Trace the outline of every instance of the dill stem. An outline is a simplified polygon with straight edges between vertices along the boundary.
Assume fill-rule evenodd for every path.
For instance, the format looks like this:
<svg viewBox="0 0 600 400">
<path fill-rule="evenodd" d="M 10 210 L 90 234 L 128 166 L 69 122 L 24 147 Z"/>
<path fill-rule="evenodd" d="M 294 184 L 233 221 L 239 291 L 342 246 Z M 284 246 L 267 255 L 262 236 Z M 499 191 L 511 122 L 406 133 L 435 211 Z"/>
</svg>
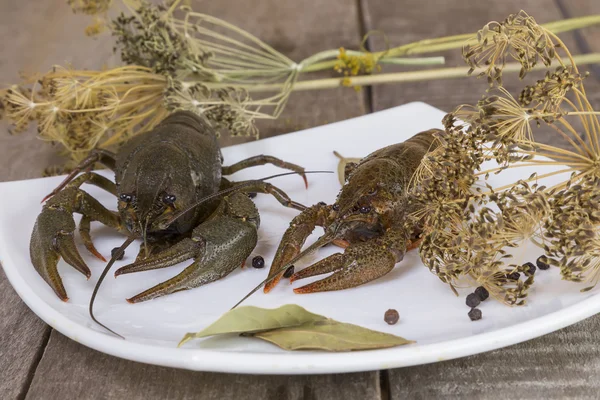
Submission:
<svg viewBox="0 0 600 400">
<path fill-rule="evenodd" d="M 374 75 L 358 76 L 350 78 L 330 78 L 311 80 L 299 81 L 294 84 L 292 91 L 314 90 L 335 88 L 343 86 L 364 86 L 382 84 L 433 80 L 438 79 L 463 78 L 467 76 L 468 67 L 452 67 L 450 68 L 439 68 L 422 71 L 415 71 L 391 73 Z M 244 84 L 236 85 L 251 92 L 258 92 L 279 91 L 285 85 L 282 83 L 274 84 Z M 600 63 L 600 53 L 591 53 L 574 57 L 575 62 L 580 65 Z M 521 64 L 517 63 L 508 63 L 503 70 L 506 72 L 518 72 L 521 68 Z M 204 84 L 210 88 L 223 88 L 231 85 L 219 83 L 211 83 L 209 82 Z M 536 66 L 534 70 L 543 70 L 544 66 Z M 476 69 L 473 73 L 481 72 L 484 69 Z"/>
</svg>

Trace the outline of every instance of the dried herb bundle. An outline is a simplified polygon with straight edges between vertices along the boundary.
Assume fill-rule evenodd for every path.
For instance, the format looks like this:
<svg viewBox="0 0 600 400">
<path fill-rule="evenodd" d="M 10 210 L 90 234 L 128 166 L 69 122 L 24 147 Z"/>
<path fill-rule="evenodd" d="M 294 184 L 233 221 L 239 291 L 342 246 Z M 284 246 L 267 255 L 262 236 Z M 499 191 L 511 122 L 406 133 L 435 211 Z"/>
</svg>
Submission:
<svg viewBox="0 0 600 400">
<path fill-rule="evenodd" d="M 108 30 L 115 36 L 115 49 L 128 66 L 102 71 L 87 71 L 55 67 L 48 73 L 0 93 L 0 112 L 5 107 L 7 119 L 16 125 L 16 133 L 35 120 L 41 139 L 62 144 L 75 161 L 80 160 L 91 148 L 116 146 L 132 135 L 151 129 L 166 113 L 179 109 L 187 109 L 203 114 L 220 130 L 228 131 L 231 135 L 258 137 L 255 121 L 259 119 L 274 119 L 280 115 L 292 91 L 363 85 L 419 79 L 433 79 L 465 75 L 463 68 L 450 68 L 425 71 L 416 77 L 414 72 L 378 74 L 384 64 L 407 65 L 426 65 L 443 63 L 443 57 L 414 58 L 415 55 L 461 47 L 470 34 L 419 41 L 377 52 L 336 49 L 319 52 L 299 62 L 290 59 L 251 34 L 217 18 L 196 12 L 179 0 L 175 0 L 163 5 L 155 5 L 143 0 L 66 0 L 75 12 L 93 16 L 93 22 L 85 33 L 93 34 Z M 560 32 L 600 23 L 600 15 L 547 24 L 547 30 Z M 340 74 L 340 78 L 300 80 L 300 76 L 322 70 L 333 70 Z M 581 62 L 600 61 L 600 54 L 582 56 Z M 119 6 L 125 10 L 115 15 Z M 514 69 L 514 65 L 507 65 L 506 70 Z"/>
<path fill-rule="evenodd" d="M 600 162 L 600 112 L 594 110 L 586 96 L 584 78 L 570 52 L 559 38 L 523 11 L 499 23 L 490 23 L 477 33 L 476 43 L 464 46 L 462 54 L 472 70 L 480 70 L 479 76 L 487 78 L 490 87 L 483 98 L 475 105 L 461 105 L 444 118 L 445 132 L 439 135 L 441 146 L 424 160 L 412 183 L 412 201 L 420 203 L 421 211 L 414 215 L 415 221 L 424 217 L 424 230 L 420 256 L 433 273 L 453 288 L 465 281 L 474 286 L 482 286 L 495 298 L 509 305 L 522 305 L 533 282 L 534 267 L 512 263 L 510 250 L 530 240 L 542 249 L 549 264 L 559 267 L 564 279 L 591 284 L 585 290 L 591 289 L 600 280 Z M 524 87 L 517 99 L 501 86 L 506 58 L 514 58 L 521 66 L 520 79 L 524 78 L 537 64 L 542 63 L 548 70 L 544 78 Z M 552 167 L 551 172 L 534 174 L 528 178 L 503 187 L 493 187 L 487 182 L 489 175 L 524 166 Z M 551 127 L 572 146 L 571 150 L 540 143 L 535 140 L 536 130 L 543 126 Z M 540 179 L 562 175 L 568 177 L 551 187 L 540 186 Z M 485 171 L 484 163 L 494 160 L 498 166 Z M 573 119 L 578 119 L 583 127 L 582 132 L 577 130 Z"/>
</svg>

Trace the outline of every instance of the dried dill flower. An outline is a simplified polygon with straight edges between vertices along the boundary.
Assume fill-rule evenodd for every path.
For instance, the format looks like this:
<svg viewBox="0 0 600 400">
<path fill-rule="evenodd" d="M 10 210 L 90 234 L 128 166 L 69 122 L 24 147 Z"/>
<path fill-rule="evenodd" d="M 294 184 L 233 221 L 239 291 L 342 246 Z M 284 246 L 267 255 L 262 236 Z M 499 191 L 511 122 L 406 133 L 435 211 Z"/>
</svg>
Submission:
<svg viewBox="0 0 600 400">
<path fill-rule="evenodd" d="M 547 30 L 537 24 L 533 18 L 523 11 L 516 14 L 511 15 L 502 22 L 490 22 L 477 32 L 477 45 L 466 45 L 463 49 L 463 57 L 471 68 L 470 73 L 480 66 L 485 66 L 485 70 L 479 76 L 487 76 L 490 85 L 498 84 L 502 86 L 502 68 L 506 65 L 506 58 L 512 58 L 521 64 L 520 78 L 524 77 L 541 59 L 544 65 L 549 66 L 555 56 L 555 46 Z"/>
<path fill-rule="evenodd" d="M 556 113 L 560 112 L 560 106 L 571 89 L 580 87 L 585 76 L 574 72 L 572 67 L 558 66 L 554 72 L 547 71 L 544 79 L 538 81 L 533 85 L 526 86 L 521 93 L 519 99 L 520 104 L 524 106 L 529 106 L 533 103 L 534 108 L 539 109 L 544 113 Z"/>
<path fill-rule="evenodd" d="M 106 71 L 73 71 L 62 75 L 77 75 L 75 107 L 58 105 L 72 100 L 66 93 L 52 91 L 31 82 L 20 85 L 10 94 L 0 93 L 0 105 L 4 103 L 9 120 L 17 125 L 15 131 L 19 131 L 31 121 L 36 121 L 41 138 L 62 144 L 75 160 L 92 147 L 117 146 L 129 137 L 152 127 L 156 116 L 179 109 L 185 109 L 204 114 L 218 130 L 228 130 L 232 135 L 258 137 L 255 120 L 279 118 L 291 94 L 301 83 L 303 88 L 316 89 L 345 85 L 360 88 L 354 81 L 356 75 L 367 75 L 379 71 L 383 63 L 402 65 L 427 65 L 443 63 L 443 57 L 407 58 L 406 55 L 437 51 L 440 45 L 445 49 L 462 47 L 466 35 L 424 40 L 376 52 L 365 51 L 364 46 L 358 51 L 332 49 L 316 53 L 298 62 L 290 59 L 249 33 L 227 22 L 192 10 L 184 0 L 172 0 L 162 5 L 144 0 L 119 0 L 126 12 L 110 19 L 112 0 L 67 0 L 74 11 L 94 16 L 93 23 L 85 30 L 88 36 L 109 29 L 115 38 L 115 48 L 124 62 L 151 75 L 152 86 L 131 84 L 129 79 L 111 81 L 107 76 L 115 76 L 123 71 L 122 67 Z M 323 79 L 297 81 L 301 74 L 333 69 L 346 75 L 337 80 Z M 589 19 L 551 25 L 553 29 L 567 30 L 600 22 L 600 18 L 590 23 Z M 520 17 L 505 24 L 510 32 L 517 31 L 512 25 L 525 24 Z M 162 101 L 147 95 L 149 91 L 162 94 Z M 532 30 L 545 31 L 528 20 Z M 84 129 L 92 129 L 89 138 L 84 137 Z M 56 79 L 53 72 L 41 78 Z M 385 78 L 393 81 L 397 73 Z M 83 105 L 80 99 L 87 99 L 88 105 Z"/>
<path fill-rule="evenodd" d="M 470 67 L 486 66 L 483 73 L 493 87 L 476 105 L 461 105 L 444 118 L 445 132 L 438 135 L 441 144 L 423 160 L 411 184 L 416 211 L 411 222 L 423 224 L 423 238 L 419 253 L 425 265 L 452 288 L 464 284 L 481 287 L 498 300 L 510 305 L 523 305 L 534 280 L 535 267 L 532 263 L 518 264 L 510 263 L 512 256 L 510 250 L 530 241 L 544 249 L 545 255 L 538 259 L 539 268 L 547 268 L 548 264 L 560 267 L 563 279 L 592 284 L 584 290 L 590 290 L 600 279 L 600 162 L 600 113 L 593 109 L 586 96 L 582 75 L 568 50 L 557 36 L 538 24 L 522 11 L 500 23 L 489 23 L 478 33 L 477 44 L 463 48 L 463 54 Z M 541 60 L 547 67 L 553 62 L 559 65 L 547 72 L 544 78 L 524 87 L 518 100 L 502 86 L 502 73 L 507 57 L 521 62 L 521 79 Z M 492 187 L 487 181 L 491 174 L 499 174 L 509 169 L 535 165 L 541 170 L 528 178 L 500 187 Z M 543 125 L 551 127 L 571 145 L 572 149 L 563 149 L 535 141 L 534 130 Z M 538 180 L 567 173 L 571 177 L 550 187 L 539 185 Z M 483 162 L 493 160 L 499 165 L 495 168 L 482 170 Z M 578 118 L 584 130 L 578 132 L 571 120 Z M 545 174 L 541 167 L 554 167 Z"/>
<path fill-rule="evenodd" d="M 37 124 L 39 134 L 42 139 L 62 144 L 76 160 L 85 156 L 92 149 L 98 146 L 105 147 L 122 142 L 135 132 L 153 127 L 167 115 L 167 111 L 162 104 L 166 82 L 165 78 L 141 67 L 121 67 L 103 72 L 79 71 L 60 68 L 56 68 L 41 77 L 31 88 L 15 86 L 7 90 L 2 100 L 6 107 L 6 115 L 14 124 L 17 131 L 24 130 L 32 120 Z"/>
<path fill-rule="evenodd" d="M 184 69 L 196 73 L 206 70 L 206 59 L 212 56 L 212 53 L 203 51 L 199 46 L 192 46 L 186 36 L 176 29 L 175 25 L 164 18 L 166 9 L 161 6 L 155 6 L 149 3 L 141 2 L 140 6 L 135 10 L 136 14 L 131 16 L 122 14 L 112 21 L 111 30 L 116 39 L 116 46 L 120 51 L 121 59 L 127 64 L 144 66 L 150 68 L 159 74 L 166 74 L 174 76 Z"/>
<path fill-rule="evenodd" d="M 339 50 L 338 60 L 334 67 L 335 71 L 342 74 L 347 77 L 352 76 L 356 76 L 360 74 L 369 74 L 380 71 L 381 67 L 378 63 L 378 57 L 372 53 L 368 52 L 358 55 L 349 54 L 342 46 Z"/>
<path fill-rule="evenodd" d="M 588 176 L 579 183 L 569 186 L 551 196 L 550 201 L 553 216 L 545 222 L 546 255 L 555 260 L 564 279 L 579 282 L 590 282 L 593 288 L 598 282 L 600 274 L 600 178 Z"/>
</svg>

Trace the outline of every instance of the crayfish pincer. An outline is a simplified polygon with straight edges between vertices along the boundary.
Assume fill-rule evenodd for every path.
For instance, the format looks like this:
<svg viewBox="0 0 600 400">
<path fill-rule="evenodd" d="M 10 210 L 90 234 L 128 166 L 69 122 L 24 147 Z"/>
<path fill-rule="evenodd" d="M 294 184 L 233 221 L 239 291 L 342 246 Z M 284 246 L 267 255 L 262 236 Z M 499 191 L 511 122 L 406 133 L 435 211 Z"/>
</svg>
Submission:
<svg viewBox="0 0 600 400">
<path fill-rule="evenodd" d="M 245 168 L 269 163 L 298 173 L 307 183 L 303 168 L 270 156 L 259 155 L 228 166 L 222 166 L 223 160 L 214 130 L 206 120 L 192 112 L 180 111 L 172 114 L 150 131 L 133 137 L 115 153 L 100 149 L 92 151 L 45 200 L 49 198 L 37 219 L 30 242 L 30 256 L 34 267 L 61 299 L 67 302 L 68 296 L 56 267 L 60 258 L 89 278 L 92 274 L 76 248 L 74 234 L 76 226 L 72 213 L 82 214 L 79 230 L 83 242 L 88 250 L 98 258 L 105 261 L 92 242 L 90 235 L 90 221 L 96 221 L 113 228 L 130 237 L 144 239 L 136 261 L 117 270 L 115 276 L 167 267 L 191 259 L 195 261 L 178 275 L 129 299 L 130 302 L 139 302 L 178 291 L 197 287 L 224 277 L 245 261 L 257 243 L 257 231 L 260 222 L 259 213 L 247 193 L 267 193 L 272 195 L 284 206 L 304 210 L 304 206 L 291 200 L 282 190 L 263 180 L 232 182 L 222 177 Z M 116 196 L 117 212 L 108 209 L 79 187 L 85 183 L 97 186 Z M 98 162 L 115 172 L 115 182 L 88 170 Z"/>
<path fill-rule="evenodd" d="M 289 280 L 293 281 L 322 274 L 332 273 L 327 277 L 296 289 L 294 293 L 308 293 L 346 289 L 367 283 L 390 272 L 398 262 L 402 260 L 406 251 L 418 245 L 418 225 L 410 229 L 406 228 L 407 216 L 413 212 L 414 205 L 407 201 L 410 181 L 425 155 L 439 145 L 434 133 L 441 131 L 435 129 L 419 133 L 406 141 L 377 150 L 356 164 L 348 164 L 345 173 L 345 183 L 338 195 L 336 203 L 330 206 L 322 202 L 304 210 L 294 218 L 284 235 L 276 253 L 264 291 L 269 292 L 281 278 L 283 271 L 307 254 L 331 242 L 346 249 L 343 253 L 336 253 L 292 275 Z M 302 246 L 316 226 L 324 227 L 325 234 L 301 253 Z"/>
</svg>

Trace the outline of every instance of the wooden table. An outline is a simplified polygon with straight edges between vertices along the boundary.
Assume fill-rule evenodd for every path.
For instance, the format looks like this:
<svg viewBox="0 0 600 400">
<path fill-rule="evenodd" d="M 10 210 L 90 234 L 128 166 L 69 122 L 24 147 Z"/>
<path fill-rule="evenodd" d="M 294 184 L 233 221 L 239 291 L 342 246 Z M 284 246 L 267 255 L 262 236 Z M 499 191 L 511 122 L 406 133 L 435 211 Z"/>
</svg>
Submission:
<svg viewBox="0 0 600 400">
<path fill-rule="evenodd" d="M 48 327 L 26 307 L 0 271 L 0 399 L 21 399 L 101 399 L 192 399 L 386 399 L 447 397 L 468 398 L 599 398 L 600 391 L 600 315 L 565 329 L 522 344 L 480 355 L 418 367 L 340 375 L 300 376 L 257 376 L 191 372 L 146 365 L 115 358 L 84 347 Z M 194 1 L 194 9 L 223 18 L 250 31 L 293 59 L 299 60 L 313 52 L 338 47 L 357 48 L 364 33 L 373 29 L 383 30 L 393 45 L 420 39 L 474 31 L 490 20 L 500 20 L 522 8 L 543 23 L 564 17 L 600 13 L 600 2 L 596 0 L 505 0 L 501 1 L 423 0 L 268 0 L 255 1 L 229 0 L 209 1 Z M 64 0 L 1 0 L 0 5 L 0 83 L 16 82 L 19 71 L 31 72 L 47 70 L 53 64 L 71 63 L 79 68 L 98 68 L 117 64 L 109 36 L 93 39 L 83 37 L 82 32 L 88 21 L 85 17 L 72 15 Z M 348 118 L 417 100 L 423 101 L 447 111 L 461 103 L 477 101 L 486 85 L 474 79 L 457 79 L 374 87 L 357 93 L 347 88 L 294 94 L 280 119 L 261 125 L 263 138 Z M 19 136 L 7 136 L 4 124 L 0 136 L 0 181 L 39 177 L 44 167 L 61 163 L 53 148 L 38 140 L 31 131 Z M 562 35 L 573 52 L 600 51 L 600 28 Z M 600 108 L 600 68 L 595 66 L 586 84 L 593 104 Z M 462 65 L 459 51 L 445 54 L 449 66 Z M 234 142 L 224 139 L 224 146 Z M 543 140 L 557 141 L 549 136 Z"/>
</svg>

